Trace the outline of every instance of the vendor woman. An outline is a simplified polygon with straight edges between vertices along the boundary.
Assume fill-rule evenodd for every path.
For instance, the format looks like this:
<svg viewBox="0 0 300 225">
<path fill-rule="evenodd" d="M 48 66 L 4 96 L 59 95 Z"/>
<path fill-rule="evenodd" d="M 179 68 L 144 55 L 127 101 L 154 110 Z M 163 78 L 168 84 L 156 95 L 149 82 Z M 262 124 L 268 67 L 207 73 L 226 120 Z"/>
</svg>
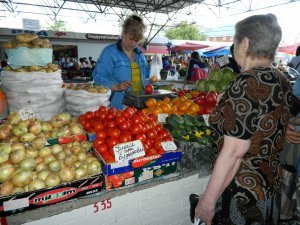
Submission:
<svg viewBox="0 0 300 225">
<path fill-rule="evenodd" d="M 93 74 L 94 82 L 105 86 L 112 89 L 111 106 L 122 110 L 123 106 L 122 102 L 126 91 L 141 91 L 146 84 L 146 80 L 149 76 L 149 69 L 147 66 L 146 59 L 138 45 L 142 41 L 146 28 L 142 18 L 135 15 L 131 15 L 125 19 L 122 27 L 121 40 L 114 44 L 107 46 L 102 52 L 96 64 Z"/>
</svg>

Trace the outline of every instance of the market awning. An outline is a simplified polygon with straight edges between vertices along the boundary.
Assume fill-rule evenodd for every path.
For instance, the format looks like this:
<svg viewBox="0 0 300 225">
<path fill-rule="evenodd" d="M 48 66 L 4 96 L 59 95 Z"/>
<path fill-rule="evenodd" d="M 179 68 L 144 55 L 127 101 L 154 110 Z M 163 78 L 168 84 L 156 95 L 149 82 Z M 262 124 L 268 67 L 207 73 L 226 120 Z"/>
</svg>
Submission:
<svg viewBox="0 0 300 225">
<path fill-rule="evenodd" d="M 177 46 L 171 48 L 171 51 L 182 51 L 187 50 L 191 51 L 198 50 L 203 48 L 207 48 L 209 45 L 198 44 L 186 42 L 186 43 L 181 44 Z"/>
<path fill-rule="evenodd" d="M 278 52 L 289 54 L 294 54 L 294 55 L 296 54 L 296 50 L 299 45 L 300 47 L 300 43 L 296 43 L 292 45 L 283 46 L 278 48 Z"/>
<path fill-rule="evenodd" d="M 148 45 L 147 48 L 147 53 L 150 54 L 162 54 L 167 55 L 169 54 L 167 46 L 162 46 L 152 45 Z"/>
<path fill-rule="evenodd" d="M 211 57 L 224 55 L 228 55 L 230 52 L 230 46 L 219 46 L 217 47 L 212 47 L 204 49 L 198 51 L 200 55 L 207 57 Z"/>
</svg>

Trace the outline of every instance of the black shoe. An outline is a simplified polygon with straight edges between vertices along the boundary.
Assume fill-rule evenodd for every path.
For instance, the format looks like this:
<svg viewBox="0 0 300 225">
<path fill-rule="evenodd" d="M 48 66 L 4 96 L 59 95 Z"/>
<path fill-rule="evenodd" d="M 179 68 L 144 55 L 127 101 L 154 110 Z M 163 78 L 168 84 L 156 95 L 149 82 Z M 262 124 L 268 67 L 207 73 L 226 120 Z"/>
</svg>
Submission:
<svg viewBox="0 0 300 225">
<path fill-rule="evenodd" d="M 199 197 L 199 196 L 195 194 L 191 194 L 189 197 L 190 205 L 190 218 L 192 223 L 194 223 L 195 211 L 195 209 L 198 203 Z"/>
</svg>

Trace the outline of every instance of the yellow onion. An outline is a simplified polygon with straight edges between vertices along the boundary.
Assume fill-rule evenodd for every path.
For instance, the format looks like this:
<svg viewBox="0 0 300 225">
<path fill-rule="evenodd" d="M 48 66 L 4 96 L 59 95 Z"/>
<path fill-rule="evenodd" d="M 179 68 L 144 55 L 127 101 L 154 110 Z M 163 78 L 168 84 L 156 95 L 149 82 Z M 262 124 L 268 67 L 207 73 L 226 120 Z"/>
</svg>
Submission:
<svg viewBox="0 0 300 225">
<path fill-rule="evenodd" d="M 76 155 L 82 152 L 82 149 L 80 145 L 74 145 L 76 146 L 72 146 L 71 149 L 71 153 Z"/>
<path fill-rule="evenodd" d="M 87 176 L 88 174 L 88 172 L 86 168 L 80 167 L 78 168 L 76 168 L 75 171 L 75 179 L 78 180 L 83 178 Z"/>
<path fill-rule="evenodd" d="M 51 146 L 52 153 L 55 155 L 55 154 L 59 154 L 58 153 L 63 151 L 63 147 L 62 146 L 58 144 L 53 144 L 55 145 Z"/>
<path fill-rule="evenodd" d="M 80 124 L 75 123 L 71 123 L 69 126 L 69 128 L 72 134 L 77 135 L 82 134 L 84 133 L 84 129 L 82 125 Z"/>
<path fill-rule="evenodd" d="M 75 175 L 75 170 L 72 166 L 71 168 L 69 167 L 65 167 L 61 169 L 59 173 L 59 175 L 62 181 L 65 182 L 69 182 L 73 180 Z"/>
<path fill-rule="evenodd" d="M 71 149 L 72 148 L 66 145 L 63 147 L 64 152 L 68 155 L 71 155 L 72 154 Z"/>
<path fill-rule="evenodd" d="M 91 162 L 88 165 L 87 170 L 89 175 L 95 175 L 101 173 L 101 166 L 99 161 L 95 160 Z"/>
<path fill-rule="evenodd" d="M 61 181 L 60 178 L 61 177 L 56 174 L 50 174 L 46 177 L 45 182 L 45 183 L 47 187 L 51 187 L 59 185 Z"/>
<path fill-rule="evenodd" d="M 87 158 L 87 154 L 84 152 L 82 152 L 77 155 L 77 160 L 80 161 L 85 161 Z"/>
<path fill-rule="evenodd" d="M 27 147 L 25 151 L 25 153 L 26 157 L 30 157 L 33 158 L 37 157 L 39 152 L 38 151 L 38 150 L 31 147 Z"/>
<path fill-rule="evenodd" d="M 12 189 L 12 194 L 17 194 L 25 192 L 23 191 L 25 190 L 21 187 L 14 187 L 13 191 Z"/>
<path fill-rule="evenodd" d="M 14 142 L 16 143 L 12 143 L 11 145 L 12 153 L 14 150 L 21 149 L 25 151 L 25 145 L 24 144 L 19 142 Z"/>
<path fill-rule="evenodd" d="M 25 133 L 21 135 L 20 136 L 20 141 L 24 143 L 28 142 L 32 142 L 36 137 L 33 133 Z"/>
<path fill-rule="evenodd" d="M 70 166 L 74 165 L 75 161 L 72 157 L 69 156 L 71 155 L 67 155 L 66 160 L 65 158 L 64 163 L 66 166 Z"/>
<path fill-rule="evenodd" d="M 65 124 L 63 125 L 67 125 L 71 123 L 72 119 L 71 115 L 69 113 L 63 112 L 65 113 L 58 114 L 58 118 L 60 118 L 60 120 Z"/>
<path fill-rule="evenodd" d="M 13 164 L 17 164 L 22 161 L 25 157 L 26 153 L 25 155 L 25 150 L 21 149 L 17 149 L 13 151 L 10 155 L 10 159 Z"/>
<path fill-rule="evenodd" d="M 33 140 L 31 144 L 34 149 L 40 149 L 44 147 L 46 140 L 46 138 L 44 137 L 39 136 L 41 137 L 37 137 Z"/>
<path fill-rule="evenodd" d="M 60 160 L 64 160 L 65 159 L 67 154 L 63 151 L 59 152 L 56 156 L 56 158 Z"/>
<path fill-rule="evenodd" d="M 7 121 L 10 125 L 14 125 L 18 124 L 21 120 L 21 118 L 18 112 L 11 112 L 7 117 Z"/>
<path fill-rule="evenodd" d="M 10 125 L 2 124 L 4 125 L 0 125 L 0 140 L 2 141 L 7 140 L 11 137 L 12 133 L 12 126 Z"/>
<path fill-rule="evenodd" d="M 32 171 L 24 170 L 20 169 L 13 173 L 12 178 L 11 180 L 14 185 L 18 187 L 24 187 L 29 184 L 32 180 L 33 179 L 33 175 Z"/>
<path fill-rule="evenodd" d="M 4 182 L 4 183 L 0 185 L 0 195 L 4 196 L 9 195 L 13 193 L 14 186 L 12 182 L 11 181 L 8 181 Z"/>
<path fill-rule="evenodd" d="M 1 152 L 0 153 L 0 164 L 3 163 L 7 162 L 9 159 L 9 154 L 3 151 Z"/>
<path fill-rule="evenodd" d="M 47 165 L 43 162 L 37 164 L 35 169 L 38 173 L 46 169 L 47 169 Z"/>
<path fill-rule="evenodd" d="M 19 164 L 20 168 L 24 170 L 31 171 L 32 171 L 36 168 L 36 164 L 35 159 L 30 157 L 26 157 L 26 158 L 22 160 Z"/>
<path fill-rule="evenodd" d="M 18 125 L 13 127 L 12 131 L 15 136 L 21 137 L 22 135 L 27 133 L 28 131 L 27 127 L 24 125 L 20 125 L 20 124 Z"/>
<path fill-rule="evenodd" d="M 44 158 L 45 157 L 51 154 L 52 152 L 50 148 L 50 147 L 45 146 L 41 148 L 38 153 L 40 157 Z"/>
<path fill-rule="evenodd" d="M 29 123 L 28 132 L 29 132 L 35 135 L 37 135 L 42 131 L 42 127 L 39 121 L 35 120 L 33 121 L 31 121 L 30 125 Z"/>
<path fill-rule="evenodd" d="M 13 165 L 9 164 L 1 164 L 0 167 L 0 183 L 6 182 L 7 181 L 11 179 L 13 172 L 14 174 L 15 168 Z"/>
<path fill-rule="evenodd" d="M 60 128 L 64 126 L 65 125 L 61 118 L 57 115 L 55 115 L 51 118 L 50 123 L 53 128 Z"/>
<path fill-rule="evenodd" d="M 37 176 L 38 179 L 45 181 L 48 175 L 52 174 L 51 173 L 49 170 L 45 169 L 41 171 L 40 171 Z"/>
<path fill-rule="evenodd" d="M 29 188 L 29 191 L 32 191 L 42 189 L 46 187 L 46 185 L 44 181 L 40 179 L 36 179 L 32 181 L 31 181 L 29 185 L 28 184 Z"/>
<path fill-rule="evenodd" d="M 49 161 L 48 168 L 51 172 L 57 172 L 61 170 L 61 165 L 59 161 L 58 160 L 54 160 L 50 162 Z"/>
<path fill-rule="evenodd" d="M 12 151 L 11 144 L 9 143 L 0 143 L 0 152 L 4 151 L 5 152 L 8 154 L 10 154 Z"/>
<path fill-rule="evenodd" d="M 50 163 L 52 161 L 56 159 L 54 155 L 51 154 L 44 157 L 44 162 L 46 165 Z"/>
<path fill-rule="evenodd" d="M 87 162 L 89 163 L 93 161 L 97 161 L 99 159 L 95 158 L 97 157 L 91 156 L 87 158 Z"/>
<path fill-rule="evenodd" d="M 35 158 L 36 165 L 37 164 L 42 163 L 44 160 L 42 157 L 38 156 Z"/>
<path fill-rule="evenodd" d="M 49 122 L 43 121 L 41 124 L 42 131 L 44 132 L 48 132 L 52 130 L 52 126 Z"/>
</svg>

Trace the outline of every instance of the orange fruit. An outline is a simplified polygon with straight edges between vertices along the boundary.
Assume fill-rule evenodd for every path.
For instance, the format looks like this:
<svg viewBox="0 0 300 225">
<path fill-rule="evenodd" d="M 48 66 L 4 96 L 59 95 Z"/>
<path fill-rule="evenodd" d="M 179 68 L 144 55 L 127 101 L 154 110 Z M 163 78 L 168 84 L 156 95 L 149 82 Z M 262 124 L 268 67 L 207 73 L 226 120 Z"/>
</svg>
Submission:
<svg viewBox="0 0 300 225">
<path fill-rule="evenodd" d="M 169 103 L 170 102 L 170 98 L 168 97 L 164 97 L 163 100 L 165 103 Z"/>
<path fill-rule="evenodd" d="M 170 105 L 166 103 L 167 104 L 163 104 L 159 107 L 161 108 L 163 113 L 167 113 L 171 111 L 171 106 Z"/>
<path fill-rule="evenodd" d="M 158 107 L 156 107 L 152 109 L 152 114 L 156 116 L 161 113 L 162 113 L 162 109 Z"/>
<path fill-rule="evenodd" d="M 145 103 L 148 108 L 151 108 L 155 106 L 156 104 L 156 100 L 154 98 L 150 98 L 148 99 L 147 99 Z"/>
<path fill-rule="evenodd" d="M 194 103 L 190 105 L 188 110 L 189 114 L 194 115 L 196 115 L 200 108 L 199 105 L 198 105 Z"/>
<path fill-rule="evenodd" d="M 183 96 L 179 97 L 179 99 L 180 102 L 184 102 L 188 99 L 187 98 L 186 96 Z"/>
</svg>

